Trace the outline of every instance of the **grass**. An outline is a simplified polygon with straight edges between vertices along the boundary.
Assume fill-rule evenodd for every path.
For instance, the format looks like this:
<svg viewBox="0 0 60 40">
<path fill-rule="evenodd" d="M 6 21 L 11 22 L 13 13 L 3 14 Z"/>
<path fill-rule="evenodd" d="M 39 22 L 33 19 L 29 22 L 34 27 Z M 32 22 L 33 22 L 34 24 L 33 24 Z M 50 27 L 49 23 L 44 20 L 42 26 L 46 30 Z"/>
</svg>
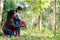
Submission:
<svg viewBox="0 0 60 40">
<path fill-rule="evenodd" d="M 24 28 L 22 29 L 21 30 L 22 35 L 19 37 L 15 37 L 13 36 L 9 37 L 9 36 L 5 38 L 5 37 L 2 36 L 3 33 L 1 29 L 0 28 L 0 32 L 1 36 L 0 34 L 0 40 L 6 40 L 4 39 L 9 40 L 7 39 L 14 40 L 60 40 L 60 34 L 59 30 L 57 30 L 56 35 L 56 37 L 54 37 L 54 35 L 53 31 L 49 30 L 45 28 L 40 31 L 41 32 L 36 32 L 36 29 L 29 30 L 26 28 L 25 30 Z"/>
</svg>

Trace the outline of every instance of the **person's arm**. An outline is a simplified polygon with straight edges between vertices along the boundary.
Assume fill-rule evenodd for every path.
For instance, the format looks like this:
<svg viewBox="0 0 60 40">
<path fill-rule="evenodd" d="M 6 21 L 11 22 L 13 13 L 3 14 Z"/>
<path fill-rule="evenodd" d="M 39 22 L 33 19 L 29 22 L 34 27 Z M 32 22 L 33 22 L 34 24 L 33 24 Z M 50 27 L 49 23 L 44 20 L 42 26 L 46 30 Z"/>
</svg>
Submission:
<svg viewBox="0 0 60 40">
<path fill-rule="evenodd" d="M 17 27 L 21 27 L 19 25 L 15 25 L 14 22 L 15 21 L 10 20 L 9 22 L 10 28 L 12 28 L 16 29 Z"/>
</svg>

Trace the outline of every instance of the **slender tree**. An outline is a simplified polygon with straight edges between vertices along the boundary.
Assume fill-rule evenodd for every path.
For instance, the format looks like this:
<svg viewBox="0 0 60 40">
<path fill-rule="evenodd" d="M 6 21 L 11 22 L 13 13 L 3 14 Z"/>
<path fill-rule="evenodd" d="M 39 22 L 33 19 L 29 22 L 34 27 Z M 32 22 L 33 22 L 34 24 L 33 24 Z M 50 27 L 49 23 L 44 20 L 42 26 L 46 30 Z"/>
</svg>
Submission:
<svg viewBox="0 0 60 40">
<path fill-rule="evenodd" d="M 42 7 L 40 6 L 40 15 L 38 17 L 38 24 L 39 32 L 41 30 L 42 24 L 42 11 L 41 13 Z M 41 1 L 40 2 L 39 0 L 40 4 L 41 5 Z"/>
<path fill-rule="evenodd" d="M 0 0 L 0 27 L 1 25 L 2 18 L 2 14 L 3 4 L 3 0 Z"/>
<path fill-rule="evenodd" d="M 54 34 L 56 37 L 56 0 L 54 0 L 54 10 L 53 8 L 54 16 Z"/>
</svg>

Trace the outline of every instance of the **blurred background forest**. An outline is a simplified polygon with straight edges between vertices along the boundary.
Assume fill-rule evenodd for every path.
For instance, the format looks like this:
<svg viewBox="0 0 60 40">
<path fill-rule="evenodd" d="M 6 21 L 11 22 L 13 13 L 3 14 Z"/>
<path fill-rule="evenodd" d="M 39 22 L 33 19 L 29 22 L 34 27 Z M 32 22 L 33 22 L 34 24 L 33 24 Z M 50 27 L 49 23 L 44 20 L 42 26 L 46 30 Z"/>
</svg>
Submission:
<svg viewBox="0 0 60 40">
<path fill-rule="evenodd" d="M 0 22 L 2 26 L 0 28 L 2 28 L 5 21 L 6 21 L 6 15 L 8 10 L 8 11 L 12 9 L 16 10 L 16 9 L 18 6 L 21 6 L 23 8 L 23 13 L 21 15 L 22 16 L 22 19 L 26 20 L 27 23 L 27 26 L 23 28 L 21 28 L 21 34 L 22 34 L 22 36 L 20 36 L 19 38 L 11 37 L 11 40 L 60 40 L 60 0 L 56 0 L 55 2 L 54 0 L 3 0 L 3 2 L 2 1 L 0 1 L 0 4 L 3 4 L 2 8 L 3 7 L 3 11 L 0 6 L 0 8 L 1 10 L 0 11 L 3 14 L 0 14 L 0 17 L 1 17 L 0 20 L 2 19 L 2 22 L 0 21 Z M 3 34 L 2 29 L 0 29 L 0 34 Z M 4 38 L 2 36 L 0 36 L 0 39 L 3 40 Z M 56 3 L 55 3 L 56 2 Z M 55 9 L 56 9 L 56 10 Z M 1 11 L 2 11 L 2 12 Z M 55 15 L 55 16 L 54 16 Z"/>
</svg>

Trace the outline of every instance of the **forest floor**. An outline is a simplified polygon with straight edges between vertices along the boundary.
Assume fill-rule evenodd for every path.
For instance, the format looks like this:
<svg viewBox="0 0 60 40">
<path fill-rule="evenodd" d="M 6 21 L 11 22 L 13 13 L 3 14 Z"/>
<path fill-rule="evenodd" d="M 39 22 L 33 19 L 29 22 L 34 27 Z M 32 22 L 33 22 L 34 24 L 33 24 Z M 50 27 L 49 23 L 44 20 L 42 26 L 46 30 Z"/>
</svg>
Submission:
<svg viewBox="0 0 60 40">
<path fill-rule="evenodd" d="M 60 34 L 59 29 L 56 33 L 56 35 L 55 37 L 53 31 L 46 29 L 41 30 L 41 32 L 36 32 L 36 30 L 34 29 L 30 31 L 31 30 L 26 29 L 22 30 L 24 29 L 21 29 L 21 36 L 19 37 L 10 36 L 12 37 L 7 36 L 9 37 L 4 37 L 3 34 L 2 30 L 0 28 L 0 40 L 60 40 Z"/>
</svg>

